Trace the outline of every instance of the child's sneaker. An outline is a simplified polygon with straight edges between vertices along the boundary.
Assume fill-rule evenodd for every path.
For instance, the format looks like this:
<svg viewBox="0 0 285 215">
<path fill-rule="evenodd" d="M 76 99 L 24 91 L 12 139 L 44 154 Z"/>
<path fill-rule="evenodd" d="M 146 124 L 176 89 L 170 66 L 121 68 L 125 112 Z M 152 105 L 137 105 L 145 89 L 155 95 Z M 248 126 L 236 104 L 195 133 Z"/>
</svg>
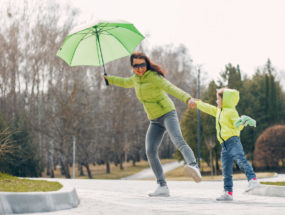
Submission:
<svg viewBox="0 0 285 215">
<path fill-rule="evenodd" d="M 232 201 L 233 199 L 232 192 L 226 191 L 224 191 L 224 193 L 219 197 L 215 199 L 218 201 Z"/>
<path fill-rule="evenodd" d="M 184 166 L 184 170 L 187 176 L 188 175 L 190 177 L 192 177 L 196 183 L 199 183 L 202 179 L 202 177 L 200 171 L 197 167 L 193 165 L 188 165 L 188 164 Z"/>
<path fill-rule="evenodd" d="M 161 186 L 159 185 L 153 193 L 151 193 L 147 194 L 151 197 L 168 197 L 169 195 L 169 190 L 167 186 Z"/>
<path fill-rule="evenodd" d="M 254 178 L 250 180 L 248 186 L 245 191 L 245 192 L 249 192 L 249 191 L 254 189 L 260 185 L 260 182 L 255 178 Z"/>
</svg>

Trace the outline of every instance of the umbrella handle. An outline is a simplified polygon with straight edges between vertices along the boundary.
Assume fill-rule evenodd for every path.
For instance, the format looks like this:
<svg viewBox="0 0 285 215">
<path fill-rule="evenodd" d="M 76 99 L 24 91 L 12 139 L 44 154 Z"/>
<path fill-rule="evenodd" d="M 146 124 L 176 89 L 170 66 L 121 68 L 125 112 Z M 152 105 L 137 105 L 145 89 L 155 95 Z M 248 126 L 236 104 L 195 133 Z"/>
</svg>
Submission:
<svg viewBox="0 0 285 215">
<path fill-rule="evenodd" d="M 109 85 L 109 83 L 107 79 L 105 79 L 105 83 L 108 87 Z"/>
</svg>

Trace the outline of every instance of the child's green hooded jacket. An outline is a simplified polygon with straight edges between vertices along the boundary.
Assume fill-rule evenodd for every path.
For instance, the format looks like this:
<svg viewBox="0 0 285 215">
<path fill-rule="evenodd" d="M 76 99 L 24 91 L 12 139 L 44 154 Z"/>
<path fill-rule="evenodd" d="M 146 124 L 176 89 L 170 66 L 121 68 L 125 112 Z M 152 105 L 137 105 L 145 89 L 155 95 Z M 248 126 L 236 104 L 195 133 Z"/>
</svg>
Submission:
<svg viewBox="0 0 285 215">
<path fill-rule="evenodd" d="M 239 91 L 231 89 L 225 89 L 223 94 L 222 103 L 222 108 L 218 108 L 212 105 L 203 102 L 199 100 L 196 101 L 197 107 L 200 110 L 211 115 L 216 117 L 216 121 L 217 139 L 218 139 L 220 143 L 222 143 L 228 139 L 233 136 L 240 136 L 240 132 L 243 128 L 245 126 L 239 126 L 239 128 L 236 128 L 234 124 L 239 118 L 239 115 L 235 107 L 238 103 L 239 99 Z"/>
<path fill-rule="evenodd" d="M 186 103 L 192 97 L 182 90 L 178 88 L 172 84 L 166 79 L 157 73 L 149 70 L 144 73 L 144 76 L 133 75 L 129 78 L 125 78 L 113 76 L 108 76 L 108 80 L 110 84 L 126 88 L 130 88 L 134 87 L 136 94 L 138 98 L 143 104 L 145 110 L 149 119 L 152 120 L 157 118 L 175 109 L 174 103 L 171 100 L 166 93 L 167 93 L 181 100 Z"/>
</svg>

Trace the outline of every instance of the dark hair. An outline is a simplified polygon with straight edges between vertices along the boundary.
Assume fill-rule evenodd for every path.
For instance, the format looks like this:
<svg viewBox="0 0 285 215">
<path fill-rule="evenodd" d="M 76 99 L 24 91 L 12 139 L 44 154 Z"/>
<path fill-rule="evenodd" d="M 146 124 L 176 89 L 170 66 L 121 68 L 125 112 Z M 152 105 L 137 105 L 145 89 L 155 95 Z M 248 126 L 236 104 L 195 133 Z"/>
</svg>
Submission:
<svg viewBox="0 0 285 215">
<path fill-rule="evenodd" d="M 217 88 L 217 92 L 218 96 L 220 96 L 223 100 L 223 94 L 225 89 L 229 89 L 226 87 L 218 89 Z"/>
<path fill-rule="evenodd" d="M 140 52 L 134 52 L 130 57 L 130 63 L 132 67 L 133 65 L 133 59 L 144 59 L 146 61 L 147 69 L 148 70 L 150 70 L 156 72 L 160 75 L 164 77 L 167 72 L 166 70 L 163 70 L 161 66 L 151 61 L 149 57 L 147 57 L 144 53 Z"/>
</svg>

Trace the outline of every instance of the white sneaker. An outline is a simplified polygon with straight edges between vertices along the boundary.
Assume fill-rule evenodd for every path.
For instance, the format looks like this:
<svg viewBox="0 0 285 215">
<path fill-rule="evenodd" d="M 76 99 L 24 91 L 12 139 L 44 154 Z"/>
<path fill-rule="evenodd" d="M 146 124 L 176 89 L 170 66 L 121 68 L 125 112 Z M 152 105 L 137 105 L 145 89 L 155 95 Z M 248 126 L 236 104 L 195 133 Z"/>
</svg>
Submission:
<svg viewBox="0 0 285 215">
<path fill-rule="evenodd" d="M 169 194 L 169 190 L 167 186 L 161 186 L 159 185 L 153 193 L 151 193 L 147 194 L 151 197 L 166 197 L 170 196 Z"/>
<path fill-rule="evenodd" d="M 193 178 L 196 183 L 199 183 L 202 179 L 202 177 L 200 171 L 196 166 L 192 166 L 187 164 L 187 165 L 184 166 L 184 170 L 186 175 Z"/>
<path fill-rule="evenodd" d="M 254 189 L 260 185 L 260 183 L 257 179 L 253 180 L 255 179 L 251 179 L 249 182 L 248 186 L 245 191 L 245 192 L 249 192 L 249 191 Z"/>
<path fill-rule="evenodd" d="M 233 196 L 229 194 L 229 192 L 228 191 L 224 191 L 224 193 L 219 197 L 215 199 L 218 201 L 232 201 L 233 200 Z"/>
</svg>

